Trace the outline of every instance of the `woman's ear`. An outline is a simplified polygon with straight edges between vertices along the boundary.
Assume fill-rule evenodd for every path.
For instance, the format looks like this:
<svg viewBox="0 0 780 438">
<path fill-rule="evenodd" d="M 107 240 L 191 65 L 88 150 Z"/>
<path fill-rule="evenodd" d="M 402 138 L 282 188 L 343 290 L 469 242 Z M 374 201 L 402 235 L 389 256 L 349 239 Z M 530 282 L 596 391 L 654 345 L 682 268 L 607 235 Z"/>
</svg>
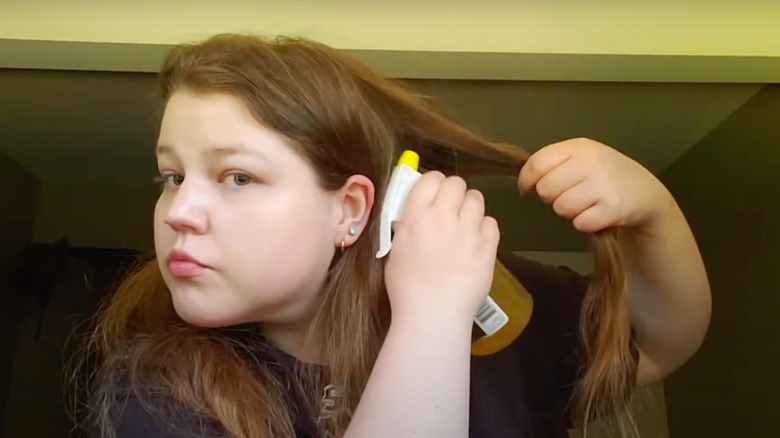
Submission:
<svg viewBox="0 0 780 438">
<path fill-rule="evenodd" d="M 371 180 L 363 175 L 353 175 L 346 182 L 335 194 L 337 198 L 339 217 L 335 246 L 340 246 L 343 240 L 345 246 L 349 246 L 355 243 L 362 234 L 366 227 L 374 203 L 375 189 Z"/>
</svg>

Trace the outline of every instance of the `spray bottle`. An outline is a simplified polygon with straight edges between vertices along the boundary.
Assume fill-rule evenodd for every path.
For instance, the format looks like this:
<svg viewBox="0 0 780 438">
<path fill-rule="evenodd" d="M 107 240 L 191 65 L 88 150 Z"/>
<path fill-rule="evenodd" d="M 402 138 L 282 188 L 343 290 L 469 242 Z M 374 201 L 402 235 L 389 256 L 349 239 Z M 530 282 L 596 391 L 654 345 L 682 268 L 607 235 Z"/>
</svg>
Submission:
<svg viewBox="0 0 780 438">
<path fill-rule="evenodd" d="M 475 315 L 472 333 L 471 355 L 480 356 L 493 354 L 509 346 L 522 332 L 529 322 L 533 306 L 532 297 L 519 281 L 497 260 L 490 292 L 488 296 Z M 421 175 L 418 171 L 419 163 L 419 155 L 413 151 L 407 150 L 402 153 L 392 173 L 381 212 L 379 247 L 376 257 L 381 258 L 388 254 L 392 245 L 392 222 L 399 220 L 406 198 Z"/>
</svg>

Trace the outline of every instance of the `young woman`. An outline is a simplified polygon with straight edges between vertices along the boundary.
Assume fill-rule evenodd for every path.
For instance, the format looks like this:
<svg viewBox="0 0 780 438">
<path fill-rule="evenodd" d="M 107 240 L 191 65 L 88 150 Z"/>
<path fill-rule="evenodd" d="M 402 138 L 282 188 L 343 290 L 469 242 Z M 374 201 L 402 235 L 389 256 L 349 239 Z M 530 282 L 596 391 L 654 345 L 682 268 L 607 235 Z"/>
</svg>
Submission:
<svg viewBox="0 0 780 438">
<path fill-rule="evenodd" d="M 228 436 L 235 437 L 564 437 L 568 426 L 582 426 L 590 418 L 622 414 L 634 386 L 659 380 L 685 362 L 699 347 L 709 322 L 710 298 L 704 266 L 684 217 L 662 184 L 638 164 L 601 143 L 579 138 L 548 146 L 529 157 L 518 148 L 486 142 L 444 118 L 424 100 L 327 47 L 306 40 L 284 39 L 269 41 L 247 36 L 217 36 L 199 44 L 179 46 L 168 56 L 160 76 L 164 112 L 156 151 L 162 187 L 154 215 L 156 256 L 130 275 L 100 313 L 91 345 L 98 361 L 88 407 L 91 431 L 101 436 L 138 437 Z M 483 198 L 455 175 L 483 168 L 518 177 L 520 191 L 536 193 L 579 230 L 596 235 L 597 270 L 593 278 L 497 252 L 499 230 L 495 220 L 485 215 Z M 497 257 L 534 296 L 534 314 L 522 335 L 505 350 L 483 358 L 470 355 L 472 319 L 489 290 Z M 376 259 L 379 212 L 392 168 L 404 148 L 418 151 L 427 171 L 413 189 L 395 231 L 393 248 L 387 259 Z"/>
</svg>

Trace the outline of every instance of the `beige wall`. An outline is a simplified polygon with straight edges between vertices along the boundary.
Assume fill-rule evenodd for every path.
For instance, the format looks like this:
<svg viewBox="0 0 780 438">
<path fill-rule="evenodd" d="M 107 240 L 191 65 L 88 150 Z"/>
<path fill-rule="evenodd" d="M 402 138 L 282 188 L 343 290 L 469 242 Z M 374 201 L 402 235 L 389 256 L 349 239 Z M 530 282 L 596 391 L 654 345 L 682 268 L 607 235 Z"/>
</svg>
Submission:
<svg viewBox="0 0 780 438">
<path fill-rule="evenodd" d="M 0 152 L 0 335 L 0 431 L 3 430 L 5 408 L 12 370 L 13 344 L 18 325 L 19 303 L 11 294 L 8 273 L 8 262 L 15 252 L 30 240 L 38 192 L 38 181 L 35 177 L 5 155 Z"/>
<path fill-rule="evenodd" d="M 701 350 L 688 365 L 669 378 L 665 386 L 670 431 L 673 437 L 735 436 L 756 437 L 778 436 L 777 402 L 780 391 L 780 343 L 776 340 L 780 329 L 780 164 L 780 87 L 768 86 L 687 153 L 663 175 L 662 179 L 670 188 L 687 215 L 697 236 L 710 275 L 713 297 L 713 317 L 710 332 Z"/>
</svg>

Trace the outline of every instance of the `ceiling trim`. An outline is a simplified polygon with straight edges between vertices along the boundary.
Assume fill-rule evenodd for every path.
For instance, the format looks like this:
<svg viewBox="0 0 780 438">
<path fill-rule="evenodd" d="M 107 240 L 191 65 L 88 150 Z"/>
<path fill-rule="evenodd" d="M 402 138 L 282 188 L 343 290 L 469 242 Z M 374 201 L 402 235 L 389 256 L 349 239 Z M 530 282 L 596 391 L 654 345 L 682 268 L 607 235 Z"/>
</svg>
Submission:
<svg viewBox="0 0 780 438">
<path fill-rule="evenodd" d="M 631 82 L 745 83 L 780 83 L 780 57 L 736 56 L 632 55 L 515 53 L 342 49 L 388 77 L 415 79 L 558 81 Z M 168 50 L 174 46 L 167 44 L 116 43 L 9 39 L 0 39 L 0 68 L 134 72 L 156 72 Z"/>
</svg>

